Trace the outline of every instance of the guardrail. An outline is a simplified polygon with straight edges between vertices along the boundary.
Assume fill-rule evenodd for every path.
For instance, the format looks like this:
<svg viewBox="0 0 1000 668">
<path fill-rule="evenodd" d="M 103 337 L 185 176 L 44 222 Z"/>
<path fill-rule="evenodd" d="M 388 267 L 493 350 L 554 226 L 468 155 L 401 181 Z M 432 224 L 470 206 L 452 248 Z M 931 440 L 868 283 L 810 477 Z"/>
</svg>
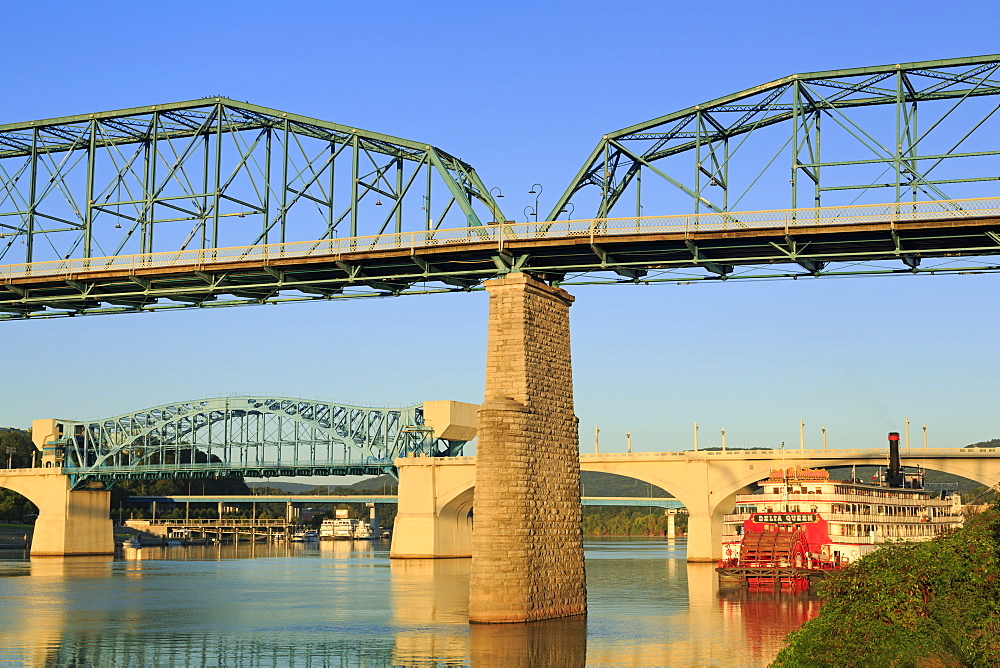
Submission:
<svg viewBox="0 0 1000 668">
<path fill-rule="evenodd" d="M 892 488 L 883 488 L 873 487 L 870 494 L 852 494 L 831 492 L 825 493 L 805 493 L 799 492 L 786 494 L 769 492 L 754 494 L 741 494 L 736 497 L 736 503 L 771 504 L 788 502 L 801 504 L 818 503 L 842 503 L 846 502 L 873 505 L 884 504 L 888 501 L 899 502 L 909 501 L 914 505 L 942 505 L 950 503 L 937 499 L 920 498 L 919 494 L 922 490 L 908 490 L 904 493 L 893 494 L 884 490 Z M 929 501 L 937 501 L 937 504 L 930 504 Z"/>
<path fill-rule="evenodd" d="M 157 519 L 155 520 L 141 520 L 149 525 L 166 526 L 194 526 L 229 527 L 249 528 L 254 527 L 284 527 L 289 524 L 294 523 L 283 519 L 191 519 L 187 520 L 181 519 Z"/>
<path fill-rule="evenodd" d="M 871 524 L 950 524 L 959 522 L 955 517 L 943 516 L 928 516 L 926 519 L 920 516 L 893 516 L 877 514 L 839 513 L 820 513 L 821 518 L 829 521 Z M 753 513 L 725 514 L 723 520 L 725 522 L 732 522 L 745 521 L 751 518 Z"/>
<path fill-rule="evenodd" d="M 411 252 L 465 244 L 486 243 L 503 250 L 505 243 L 527 240 L 589 238 L 591 242 L 600 238 L 661 233 L 680 233 L 687 235 L 721 231 L 778 229 L 787 234 L 799 229 L 835 226 L 910 223 L 926 220 L 967 219 L 1000 214 L 1000 198 L 971 199 L 740 212 L 687 214 L 519 223 L 506 222 L 460 228 L 389 233 L 377 235 L 221 248 L 182 250 L 130 255 L 54 260 L 0 266 L 0 279 L 71 275 L 92 272 L 190 267 L 195 268 L 235 262 L 268 262 L 277 260 L 316 258 L 338 258 L 361 253 L 407 250 Z"/>
<path fill-rule="evenodd" d="M 172 464 L 147 464 L 131 466 L 105 466 L 77 467 L 65 466 L 60 469 L 64 474 L 75 475 L 153 472 L 223 472 L 232 470 L 249 469 L 333 468 L 391 466 L 393 462 L 390 458 L 384 460 L 369 458 L 368 460 L 348 461 L 248 461 Z"/>
<path fill-rule="evenodd" d="M 867 448 L 843 449 L 827 449 L 809 448 L 802 450 L 797 448 L 783 450 L 695 450 L 660 452 L 643 452 L 623 453 L 619 452 L 581 453 L 581 458 L 596 459 L 667 457 L 687 457 L 694 455 L 712 458 L 769 460 L 777 464 L 785 460 L 789 466 L 795 466 L 803 459 L 850 459 L 854 458 L 873 459 L 877 458 L 886 459 L 888 455 L 887 449 Z M 916 460 L 944 456 L 976 456 L 984 454 L 1000 455 L 1000 448 L 975 448 L 955 447 L 951 448 L 913 448 L 901 452 L 902 457 Z M 802 482 L 829 482 L 825 479 L 814 479 L 804 478 Z M 780 466 L 773 471 L 781 471 Z"/>
</svg>

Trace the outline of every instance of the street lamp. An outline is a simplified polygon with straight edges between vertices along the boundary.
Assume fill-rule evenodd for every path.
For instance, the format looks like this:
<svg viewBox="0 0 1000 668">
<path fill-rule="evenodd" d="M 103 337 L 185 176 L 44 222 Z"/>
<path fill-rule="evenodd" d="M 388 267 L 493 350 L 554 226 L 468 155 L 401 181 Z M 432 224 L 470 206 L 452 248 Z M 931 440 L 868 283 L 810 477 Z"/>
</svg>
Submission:
<svg viewBox="0 0 1000 668">
<path fill-rule="evenodd" d="M 534 214 L 537 223 L 537 208 L 533 209 L 530 204 L 524 207 L 523 213 L 526 217 L 526 223 L 530 223 L 530 216 Z"/>
<path fill-rule="evenodd" d="M 489 193 L 492 197 L 494 195 L 494 191 L 496 191 L 495 198 L 503 198 L 504 196 L 501 191 L 499 187 L 494 187 L 490 189 Z M 493 211 L 494 222 L 498 224 L 502 221 L 499 220 L 499 207 L 497 204 L 497 209 Z"/>
<path fill-rule="evenodd" d="M 529 194 L 535 194 L 535 200 L 534 211 L 535 221 L 537 224 L 538 218 L 538 204 L 540 195 L 543 190 L 542 184 L 534 183 L 528 193 Z"/>
<path fill-rule="evenodd" d="M 12 469 L 12 457 L 16 450 L 12 447 L 7 447 L 6 451 L 8 455 L 8 469 Z"/>
<path fill-rule="evenodd" d="M 569 202 L 561 209 L 560 213 L 567 213 L 567 220 L 572 220 L 572 216 L 575 215 L 575 206 L 573 203 Z M 573 207 L 570 209 L 566 208 L 568 207 Z"/>
</svg>

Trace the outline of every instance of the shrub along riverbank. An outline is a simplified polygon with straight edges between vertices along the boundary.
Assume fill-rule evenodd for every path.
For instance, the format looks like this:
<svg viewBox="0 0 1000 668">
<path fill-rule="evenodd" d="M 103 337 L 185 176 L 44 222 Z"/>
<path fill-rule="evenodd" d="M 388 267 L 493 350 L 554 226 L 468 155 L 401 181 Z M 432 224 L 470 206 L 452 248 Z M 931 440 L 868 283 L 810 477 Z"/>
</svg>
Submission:
<svg viewBox="0 0 1000 668">
<path fill-rule="evenodd" d="M 583 534 L 590 536 L 666 536 L 668 521 L 662 509 L 605 507 L 585 507 L 583 509 Z M 687 514 L 676 514 L 675 525 L 678 535 L 686 534 Z"/>
<path fill-rule="evenodd" d="M 968 520 L 963 529 L 928 542 L 889 545 L 857 562 L 844 572 L 830 576 L 817 591 L 825 599 L 819 615 L 788 636 L 788 643 L 771 666 L 779 667 L 872 666 L 1000 666 L 1000 505 Z"/>
</svg>

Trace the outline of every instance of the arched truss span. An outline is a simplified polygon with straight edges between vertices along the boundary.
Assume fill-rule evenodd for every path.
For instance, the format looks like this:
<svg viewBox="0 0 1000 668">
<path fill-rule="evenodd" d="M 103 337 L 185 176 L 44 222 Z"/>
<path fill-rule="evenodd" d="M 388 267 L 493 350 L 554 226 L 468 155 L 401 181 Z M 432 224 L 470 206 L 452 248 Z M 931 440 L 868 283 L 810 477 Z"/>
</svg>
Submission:
<svg viewBox="0 0 1000 668">
<path fill-rule="evenodd" d="M 79 485 L 92 481 L 113 482 L 117 480 L 240 475 L 263 477 L 294 475 L 359 475 L 392 472 L 393 458 L 421 454 L 444 456 L 460 454 L 464 442 L 436 440 L 424 425 L 422 404 L 399 408 L 367 407 L 285 397 L 243 396 L 212 398 L 173 403 L 97 420 L 77 422 L 59 421 L 66 468 Z"/>
<path fill-rule="evenodd" d="M 232 247 L 482 225 L 505 217 L 471 165 L 432 145 L 220 97 L 0 125 L 0 231 L 0 260 L 3 264 Z"/>
<path fill-rule="evenodd" d="M 995 195 L 1000 162 L 1000 54 L 791 75 L 604 135 L 546 219 L 657 215 L 663 213 L 740 211 L 969 198 Z M 775 199 L 779 192 L 790 193 L 786 204 Z"/>
</svg>

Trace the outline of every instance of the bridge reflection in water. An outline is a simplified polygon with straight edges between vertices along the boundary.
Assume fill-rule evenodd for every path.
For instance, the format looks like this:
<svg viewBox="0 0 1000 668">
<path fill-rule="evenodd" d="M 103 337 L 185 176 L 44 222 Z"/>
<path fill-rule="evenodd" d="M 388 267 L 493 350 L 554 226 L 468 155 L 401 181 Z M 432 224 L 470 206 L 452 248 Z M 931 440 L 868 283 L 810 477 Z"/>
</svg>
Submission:
<svg viewBox="0 0 1000 668">
<path fill-rule="evenodd" d="M 468 625 L 469 559 L 388 560 L 385 549 L 374 542 L 333 541 L 316 544 L 162 547 L 129 550 L 126 558 L 56 558 L 28 561 L 0 559 L 0 660 L 30 665 L 377 665 L 572 666 L 595 665 L 766 665 L 778 651 L 784 636 L 818 611 L 814 594 L 788 597 L 720 589 L 711 564 L 686 564 L 684 540 L 610 538 L 587 541 L 589 617 L 509 625 Z"/>
</svg>

